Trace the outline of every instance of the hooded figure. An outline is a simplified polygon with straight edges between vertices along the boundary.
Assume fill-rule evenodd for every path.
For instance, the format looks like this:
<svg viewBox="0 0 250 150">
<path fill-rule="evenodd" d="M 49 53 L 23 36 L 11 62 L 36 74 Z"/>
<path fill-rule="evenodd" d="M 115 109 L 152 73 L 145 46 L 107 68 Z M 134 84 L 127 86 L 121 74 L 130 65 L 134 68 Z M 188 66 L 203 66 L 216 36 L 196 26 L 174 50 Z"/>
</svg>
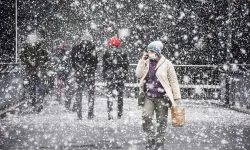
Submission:
<svg viewBox="0 0 250 150">
<path fill-rule="evenodd" d="M 62 41 L 58 46 L 54 57 L 55 63 L 54 67 L 57 75 L 57 87 L 58 85 L 57 95 L 58 101 L 61 102 L 61 99 L 62 91 L 64 92 L 66 97 L 65 106 L 68 110 L 69 109 L 71 101 L 71 98 L 73 94 L 73 90 L 72 85 L 70 82 L 70 76 L 72 69 L 71 61 L 69 53 L 70 50 L 69 45 Z"/>
<path fill-rule="evenodd" d="M 120 48 L 121 41 L 116 37 L 112 37 L 108 44 L 109 49 L 104 53 L 103 58 L 103 78 L 106 80 L 107 84 L 107 90 L 108 90 L 107 94 L 108 118 L 109 120 L 113 119 L 112 112 L 113 101 L 111 100 L 118 96 L 118 118 L 122 118 L 121 117 L 123 113 L 123 96 L 124 84 L 127 76 L 128 66 L 128 64 L 129 66 L 127 54 Z"/>
<path fill-rule="evenodd" d="M 20 58 L 24 67 L 24 72 L 23 72 L 25 80 L 29 82 L 30 83 L 26 86 L 28 90 L 29 88 L 29 93 L 32 100 L 31 104 L 34 108 L 34 111 L 40 112 L 42 110 L 43 106 L 43 100 L 45 95 L 44 78 L 46 72 L 47 66 L 47 64 L 49 60 L 48 53 L 46 49 L 46 44 L 44 40 L 35 40 L 34 42 L 34 39 L 37 39 L 35 35 L 32 35 L 33 39 L 31 43 L 30 38 L 31 40 L 30 36 L 28 36 L 27 41 L 28 42 L 24 43 L 23 48 L 21 52 Z M 38 91 L 38 98 L 36 91 Z"/>
<path fill-rule="evenodd" d="M 77 86 L 76 96 L 77 110 L 78 119 L 82 120 L 82 93 L 84 89 L 84 87 L 86 87 L 88 94 L 88 104 L 89 108 L 88 109 L 88 119 L 92 119 L 94 116 L 94 108 L 95 92 L 94 94 L 95 88 L 95 73 L 97 66 L 98 61 L 94 43 L 93 44 L 92 36 L 88 33 L 86 33 L 82 38 L 82 39 L 81 43 L 73 47 L 71 53 L 72 65 L 75 70 L 75 74 Z"/>
<path fill-rule="evenodd" d="M 62 80 L 66 80 L 69 75 L 71 71 L 71 67 L 70 56 L 67 54 L 69 51 L 70 50 L 68 46 L 65 42 L 61 42 L 57 49 L 57 53 L 56 51 L 54 58 L 55 58 L 55 67 L 58 77 L 62 79 Z"/>
</svg>

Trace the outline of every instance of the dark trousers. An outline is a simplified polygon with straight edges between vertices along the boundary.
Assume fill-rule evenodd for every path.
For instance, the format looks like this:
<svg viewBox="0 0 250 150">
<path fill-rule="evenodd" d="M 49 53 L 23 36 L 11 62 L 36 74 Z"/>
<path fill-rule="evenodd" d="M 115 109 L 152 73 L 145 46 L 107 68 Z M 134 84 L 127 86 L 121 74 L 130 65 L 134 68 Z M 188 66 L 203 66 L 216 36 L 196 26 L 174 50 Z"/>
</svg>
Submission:
<svg viewBox="0 0 250 150">
<path fill-rule="evenodd" d="M 37 85 L 38 91 L 38 95 L 37 102 L 39 105 L 43 105 L 45 96 L 46 94 L 46 90 L 45 79 L 43 78 L 38 78 L 37 83 L 38 87 Z"/>
<path fill-rule="evenodd" d="M 64 91 L 66 99 L 65 103 L 65 107 L 68 109 L 70 109 L 71 101 L 75 91 L 74 87 L 75 88 L 73 83 L 70 83 L 69 80 L 67 80 L 63 83 L 65 83 L 65 88 L 64 89 L 65 93 Z"/>
<path fill-rule="evenodd" d="M 60 102 L 61 98 L 61 94 L 64 93 L 66 98 L 65 102 L 65 106 L 68 110 L 69 108 L 70 110 L 71 100 L 73 96 L 75 91 L 74 90 L 75 86 L 74 88 L 74 83 L 71 83 L 69 77 L 66 74 L 62 75 L 58 75 L 58 81 L 59 79 L 61 83 L 62 81 L 61 85 L 58 85 L 62 87 L 59 87 L 61 91 L 57 91 L 62 93 L 58 93 L 58 99 Z"/>
<path fill-rule="evenodd" d="M 37 104 L 36 91 L 37 91 L 38 77 L 37 75 L 30 75 L 28 76 L 29 86 L 29 92 L 31 100 L 31 105 L 34 106 Z"/>
<path fill-rule="evenodd" d="M 36 105 L 43 105 L 43 103 L 46 91 L 45 92 L 45 87 L 44 80 L 39 78 L 36 74 L 30 74 L 32 75 L 28 75 L 27 74 L 26 79 L 29 83 L 26 85 L 24 85 L 24 86 L 26 90 L 24 91 L 28 92 L 31 100 L 31 106 L 36 107 L 38 106 Z"/>
<path fill-rule="evenodd" d="M 145 103 L 143 107 L 142 117 L 143 121 L 142 128 L 143 126 L 143 131 L 147 133 L 148 139 L 151 140 L 156 138 L 157 142 L 162 143 L 163 143 L 165 139 L 165 135 L 167 124 L 168 113 L 169 103 L 169 99 L 167 98 L 150 98 L 146 96 L 145 101 Z M 156 113 L 156 121 L 158 125 L 156 125 L 156 133 L 155 131 L 153 122 L 154 112 Z"/>
<path fill-rule="evenodd" d="M 123 96 L 124 86 L 124 82 L 115 82 L 110 80 L 108 81 L 107 82 L 107 100 L 108 114 L 110 115 L 111 111 L 112 113 L 113 107 L 113 99 L 117 97 L 118 97 L 118 117 L 121 117 L 123 113 Z"/>
<path fill-rule="evenodd" d="M 77 114 L 79 119 L 82 119 L 82 95 L 85 87 L 86 91 L 87 89 L 88 95 L 88 118 L 93 118 L 94 114 L 94 110 L 95 92 L 95 75 L 93 74 L 88 74 L 87 76 L 77 77 L 76 76 L 77 83 L 76 96 L 76 100 L 77 110 L 76 108 Z"/>
</svg>

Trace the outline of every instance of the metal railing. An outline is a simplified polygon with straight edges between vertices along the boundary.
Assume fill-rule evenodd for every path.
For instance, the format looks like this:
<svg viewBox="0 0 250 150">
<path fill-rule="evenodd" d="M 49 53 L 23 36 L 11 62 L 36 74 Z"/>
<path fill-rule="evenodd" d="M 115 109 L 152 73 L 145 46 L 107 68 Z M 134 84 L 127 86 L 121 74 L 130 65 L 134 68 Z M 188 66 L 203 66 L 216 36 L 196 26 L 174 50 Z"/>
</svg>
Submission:
<svg viewBox="0 0 250 150">
<path fill-rule="evenodd" d="M 2 74 L 10 72 L 18 65 L 20 64 L 17 63 L 0 63 L 0 73 Z"/>
<path fill-rule="evenodd" d="M 228 74 L 224 73 L 221 74 L 222 79 L 221 82 L 222 87 L 221 90 L 221 99 L 222 103 L 224 103 L 229 106 L 233 106 L 250 109 L 250 65 L 237 65 L 233 64 L 231 67 L 230 71 L 228 71 Z"/>
<path fill-rule="evenodd" d="M 240 105 L 241 107 L 245 107 L 250 108 L 250 99 L 249 101 L 250 93 L 250 71 L 231 71 L 229 74 L 230 78 L 229 87 L 225 86 L 225 71 L 223 71 L 222 66 L 216 65 L 174 65 L 177 75 L 181 90 L 182 99 L 209 100 L 217 100 L 225 103 L 226 90 L 228 90 L 230 101 L 234 105 Z M 4 106 L 3 102 L 9 105 L 15 104 L 21 100 L 23 94 L 22 83 L 23 85 L 20 69 L 18 64 L 0 64 L 1 71 L 0 74 L 0 104 Z M 127 79 L 125 85 L 124 97 L 137 97 L 139 89 L 138 84 L 139 80 L 135 77 L 135 71 L 137 64 L 130 64 L 128 71 Z M 96 73 L 96 78 L 97 94 L 104 95 L 97 90 L 105 89 L 105 83 L 102 77 L 102 67 L 99 63 Z"/>
<path fill-rule="evenodd" d="M 15 106 L 20 102 L 22 93 L 21 90 L 22 90 L 22 86 L 21 75 L 19 69 L 18 70 L 19 64 L 17 63 L 0 63 L 0 115 L 4 112 L 9 108 L 13 106 Z"/>
<path fill-rule="evenodd" d="M 221 91 L 220 92 L 221 87 L 220 82 L 220 72 L 217 65 L 175 65 L 174 64 L 177 75 L 181 90 L 182 98 L 187 99 L 219 99 Z M 139 80 L 137 79 L 135 75 L 135 71 L 137 64 L 130 64 L 128 71 L 128 74 L 126 84 L 125 83 L 127 96 L 135 96 L 135 98 L 138 94 L 138 84 Z M 96 74 L 97 80 L 97 86 L 104 86 L 103 79 L 98 77 L 101 77 L 101 72 L 102 68 L 99 64 L 98 67 Z"/>
<path fill-rule="evenodd" d="M 182 98 L 185 99 L 205 99 L 203 100 L 212 99 L 219 99 L 220 97 L 220 87 L 221 89 L 219 77 L 220 76 L 219 67 L 215 65 L 176 65 L 175 68 L 179 82 L 181 90 Z"/>
</svg>

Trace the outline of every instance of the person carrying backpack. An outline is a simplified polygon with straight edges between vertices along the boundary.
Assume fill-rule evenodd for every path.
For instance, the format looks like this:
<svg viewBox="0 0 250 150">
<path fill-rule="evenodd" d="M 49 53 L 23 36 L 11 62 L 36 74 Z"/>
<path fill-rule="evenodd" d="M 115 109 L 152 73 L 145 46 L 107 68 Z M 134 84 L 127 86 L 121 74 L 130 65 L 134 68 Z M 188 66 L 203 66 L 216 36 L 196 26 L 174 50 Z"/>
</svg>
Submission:
<svg viewBox="0 0 250 150">
<path fill-rule="evenodd" d="M 123 114 L 123 97 L 124 85 L 126 78 L 128 70 L 129 63 L 128 62 L 128 58 L 127 54 L 120 48 L 121 41 L 116 37 L 112 37 L 108 44 L 109 49 L 105 51 L 104 55 L 103 56 L 103 78 L 105 79 L 107 88 L 107 98 L 108 116 L 108 120 L 112 120 L 113 118 L 112 112 L 113 108 L 112 109 L 113 103 L 113 99 L 118 96 L 118 112 L 117 116 L 119 120 Z"/>
<path fill-rule="evenodd" d="M 43 75 L 46 73 L 47 63 L 49 61 L 47 49 L 46 45 L 46 41 L 41 39 L 39 41 L 37 35 L 33 34 L 28 36 L 27 40 L 28 41 L 23 44 L 23 48 L 21 52 L 20 58 L 22 62 L 22 64 L 24 68 L 23 72 L 22 72 L 24 76 L 24 80 L 28 82 L 25 86 L 31 99 L 31 107 L 32 105 L 34 111 L 39 112 L 43 109 L 43 103 L 45 95 L 44 82 Z M 32 36 L 32 39 L 37 39 L 37 40 L 30 42 L 29 38 Z M 37 93 L 38 90 L 38 95 Z"/>
<path fill-rule="evenodd" d="M 65 101 L 65 107 L 70 110 L 71 98 L 73 95 L 74 90 L 73 89 L 72 84 L 70 81 L 70 75 L 72 71 L 72 67 L 70 58 L 69 53 L 69 45 L 65 43 L 67 42 L 62 41 L 57 47 L 57 50 L 54 57 L 55 63 L 55 68 L 54 66 L 57 76 L 57 98 L 59 102 L 62 102 L 62 92 L 65 93 L 66 100 Z"/>
<path fill-rule="evenodd" d="M 95 44 L 93 43 L 93 39 L 91 35 L 87 32 L 82 38 L 82 39 L 81 43 L 73 47 L 72 50 L 71 55 L 72 65 L 75 70 L 75 76 L 77 85 L 76 94 L 76 100 L 77 110 L 76 108 L 78 119 L 81 120 L 82 118 L 82 93 L 84 89 L 84 87 L 86 87 L 88 94 L 88 119 L 92 119 L 94 116 L 94 111 L 95 91 L 95 73 L 97 66 L 98 60 L 95 48 Z"/>
</svg>

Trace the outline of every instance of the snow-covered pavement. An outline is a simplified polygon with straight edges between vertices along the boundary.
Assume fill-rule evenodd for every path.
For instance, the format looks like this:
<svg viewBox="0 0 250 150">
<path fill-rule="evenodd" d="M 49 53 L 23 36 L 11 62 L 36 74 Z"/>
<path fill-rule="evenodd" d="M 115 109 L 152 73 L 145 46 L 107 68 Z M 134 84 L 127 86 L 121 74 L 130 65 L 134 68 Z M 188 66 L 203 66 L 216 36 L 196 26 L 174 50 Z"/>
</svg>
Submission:
<svg viewBox="0 0 250 150">
<path fill-rule="evenodd" d="M 52 98 L 47 97 L 47 104 L 44 110 L 39 114 L 30 113 L 26 112 L 22 114 L 14 115 L 9 114 L 6 118 L 0 120 L 0 139 L 0 149 L 76 149 L 120 149 L 143 150 L 146 142 L 141 126 L 141 109 L 137 105 L 137 100 L 130 98 L 124 99 L 124 116 L 120 119 L 115 119 L 111 121 L 107 120 L 106 102 L 106 98 L 97 98 L 95 104 L 95 117 L 92 121 L 87 119 L 87 100 L 83 100 L 83 120 L 77 120 L 76 113 L 67 110 Z M 169 119 L 165 145 L 165 149 L 186 149 L 194 150 L 209 149 L 250 149 L 250 115 L 219 107 L 214 106 L 200 101 L 198 103 L 194 101 L 186 101 L 182 104 L 186 107 L 186 123 L 184 127 L 172 127 L 170 116 Z M 114 109 L 118 108 L 115 102 Z M 116 117 L 116 110 L 114 114 Z"/>
</svg>

